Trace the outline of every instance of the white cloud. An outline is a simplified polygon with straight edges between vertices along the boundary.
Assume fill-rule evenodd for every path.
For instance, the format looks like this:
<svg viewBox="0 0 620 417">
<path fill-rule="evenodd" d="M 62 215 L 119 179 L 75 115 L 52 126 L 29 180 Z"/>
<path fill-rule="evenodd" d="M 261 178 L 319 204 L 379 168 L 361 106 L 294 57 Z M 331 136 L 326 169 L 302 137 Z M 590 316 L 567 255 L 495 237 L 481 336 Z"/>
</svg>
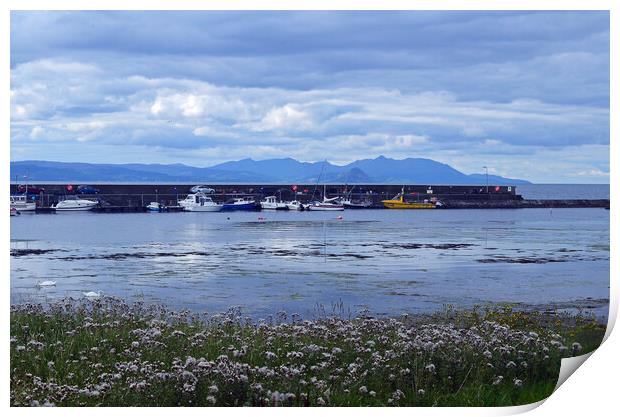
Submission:
<svg viewBox="0 0 620 417">
<path fill-rule="evenodd" d="M 217 85 L 199 80 L 134 76 L 118 77 L 95 65 L 41 60 L 17 66 L 11 70 L 11 135 L 13 155 L 26 155 L 26 149 L 37 149 L 36 157 L 44 159 L 65 144 L 81 142 L 79 149 L 110 149 L 100 154 L 117 161 L 118 145 L 138 146 L 155 161 L 167 159 L 171 151 L 183 162 L 196 162 L 196 155 L 204 155 L 213 163 L 238 157 L 268 158 L 288 156 L 307 161 L 321 160 L 327 157 L 342 163 L 383 154 L 395 158 L 420 156 L 437 159 L 469 172 L 480 172 L 480 166 L 502 161 L 500 174 L 533 179 L 558 177 L 570 172 L 584 173 L 583 179 L 601 176 L 590 168 L 606 160 L 600 149 L 609 151 L 608 110 L 597 106 L 549 103 L 540 100 L 524 99 L 501 102 L 462 99 L 448 91 L 408 92 L 385 88 L 348 87 L 301 90 L 278 88 L 248 88 Z M 528 159 L 540 161 L 533 167 L 527 164 Z M 589 160 L 579 162 L 579 152 Z M 38 148 L 29 147 L 33 142 L 39 144 Z M 563 163 L 558 155 L 567 156 Z M 197 160 L 204 166 L 207 160 Z M 584 145 L 597 145 L 596 149 Z"/>
<path fill-rule="evenodd" d="M 33 139 L 38 139 L 42 137 L 44 133 L 44 129 L 43 128 L 39 126 L 34 126 L 30 132 L 30 138 Z"/>
<path fill-rule="evenodd" d="M 597 168 L 591 168 L 593 169 L 578 172 L 576 175 L 578 176 L 593 177 L 609 177 L 609 172 L 604 172 L 601 170 Z"/>
<path fill-rule="evenodd" d="M 310 129 L 313 125 L 312 117 L 308 112 L 297 109 L 295 105 L 287 104 L 281 107 L 273 108 L 258 122 L 254 124 L 250 129 L 257 131 L 271 131 L 292 130 L 297 131 Z"/>
<path fill-rule="evenodd" d="M 163 107 L 162 100 L 159 98 L 157 98 L 151 107 L 150 110 L 153 115 L 158 115 L 163 111 Z"/>
</svg>

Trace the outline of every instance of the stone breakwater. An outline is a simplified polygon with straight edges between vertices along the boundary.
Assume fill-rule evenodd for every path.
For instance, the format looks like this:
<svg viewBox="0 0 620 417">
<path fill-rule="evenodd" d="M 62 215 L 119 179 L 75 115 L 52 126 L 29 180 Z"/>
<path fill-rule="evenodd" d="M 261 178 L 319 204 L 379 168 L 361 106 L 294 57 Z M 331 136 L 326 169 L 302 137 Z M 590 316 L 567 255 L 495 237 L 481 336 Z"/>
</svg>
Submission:
<svg viewBox="0 0 620 417">
<path fill-rule="evenodd" d="M 473 208 L 489 208 L 498 209 L 505 208 L 509 209 L 522 208 L 610 208 L 610 200 L 606 199 L 587 200 L 583 199 L 569 200 L 549 200 L 538 199 L 534 200 L 490 200 L 486 201 L 482 200 L 473 201 L 469 200 L 451 200 L 446 202 L 446 208 L 458 208 L 462 209 Z"/>
</svg>

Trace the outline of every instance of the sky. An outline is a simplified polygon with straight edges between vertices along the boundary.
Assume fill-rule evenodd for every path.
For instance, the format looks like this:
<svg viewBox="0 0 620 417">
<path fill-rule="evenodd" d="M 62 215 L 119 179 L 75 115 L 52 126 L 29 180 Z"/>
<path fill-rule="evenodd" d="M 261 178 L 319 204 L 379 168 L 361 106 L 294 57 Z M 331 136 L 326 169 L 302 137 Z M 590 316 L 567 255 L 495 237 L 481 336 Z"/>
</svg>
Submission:
<svg viewBox="0 0 620 417">
<path fill-rule="evenodd" d="M 12 11 L 11 16 L 10 62 L 11 90 L 11 160 L 44 160 L 103 163 L 183 163 L 196 166 L 209 166 L 229 160 L 291 157 L 303 161 L 328 161 L 341 164 L 382 155 L 393 158 L 422 157 L 438 160 L 466 173 L 482 173 L 486 165 L 490 173 L 542 183 L 608 183 L 610 159 L 609 103 L 610 99 L 609 13 L 592 11 L 508 11 L 300 12 L 244 11 L 228 12 L 112 11 L 54 12 Z"/>
</svg>

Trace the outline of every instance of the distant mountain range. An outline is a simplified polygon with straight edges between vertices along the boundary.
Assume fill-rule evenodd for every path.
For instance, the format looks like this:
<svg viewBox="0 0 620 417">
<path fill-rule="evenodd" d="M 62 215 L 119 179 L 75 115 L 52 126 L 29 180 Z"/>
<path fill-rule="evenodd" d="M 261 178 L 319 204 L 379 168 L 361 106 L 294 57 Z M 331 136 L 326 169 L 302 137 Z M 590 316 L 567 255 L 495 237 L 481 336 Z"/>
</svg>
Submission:
<svg viewBox="0 0 620 417">
<path fill-rule="evenodd" d="M 181 164 L 101 164 L 54 162 L 50 161 L 19 161 L 11 162 L 10 167 L 11 180 L 24 181 L 25 177 L 30 182 L 63 181 L 70 182 L 147 182 L 212 183 L 235 182 L 244 183 L 313 183 L 318 181 L 332 183 L 435 184 L 486 184 L 486 174 L 465 174 L 448 165 L 430 159 L 412 158 L 397 160 L 381 156 L 374 159 L 358 160 L 343 166 L 334 165 L 327 162 L 300 162 L 290 158 L 261 160 L 246 159 L 222 163 L 211 167 L 200 168 Z M 489 184 L 525 184 L 529 181 L 488 175 Z"/>
</svg>

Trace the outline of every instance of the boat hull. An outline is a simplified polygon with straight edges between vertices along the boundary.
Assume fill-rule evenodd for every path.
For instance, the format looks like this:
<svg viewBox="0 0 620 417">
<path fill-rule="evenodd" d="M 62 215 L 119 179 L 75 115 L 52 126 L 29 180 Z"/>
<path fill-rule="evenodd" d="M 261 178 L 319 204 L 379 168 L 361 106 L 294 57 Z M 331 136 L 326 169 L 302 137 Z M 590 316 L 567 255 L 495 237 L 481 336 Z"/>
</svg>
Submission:
<svg viewBox="0 0 620 417">
<path fill-rule="evenodd" d="M 320 204 L 315 204 L 317 205 L 311 205 L 307 207 L 308 210 L 313 211 L 342 211 L 344 210 L 344 206 L 340 205 Z"/>
<path fill-rule="evenodd" d="M 186 206 L 184 207 L 184 211 L 193 212 L 218 212 L 222 210 L 224 206 L 220 205 L 209 205 L 207 206 Z"/>
<path fill-rule="evenodd" d="M 436 207 L 435 203 L 413 202 L 402 202 L 398 200 L 383 200 L 382 202 L 385 208 L 392 209 L 435 209 Z"/>
<path fill-rule="evenodd" d="M 283 204 L 276 203 L 276 204 L 265 203 L 261 203 L 261 208 L 264 210 L 287 210 L 289 209 L 287 205 Z"/>
<path fill-rule="evenodd" d="M 347 209 L 361 209 L 370 208 L 372 204 L 370 203 L 343 203 L 344 208 Z"/>
<path fill-rule="evenodd" d="M 75 207 L 59 208 L 55 207 L 53 208 L 57 211 L 87 211 L 91 210 L 96 206 L 85 206 L 83 207 Z"/>
<path fill-rule="evenodd" d="M 31 203 L 21 204 L 17 203 L 19 204 L 11 204 L 11 208 L 13 208 L 20 212 L 31 211 L 35 211 L 36 209 L 36 205 L 35 203 Z"/>
<path fill-rule="evenodd" d="M 244 203 L 242 204 L 224 204 L 222 208 L 223 211 L 253 211 L 260 210 L 260 205 L 259 205 L 255 203 Z"/>
</svg>

